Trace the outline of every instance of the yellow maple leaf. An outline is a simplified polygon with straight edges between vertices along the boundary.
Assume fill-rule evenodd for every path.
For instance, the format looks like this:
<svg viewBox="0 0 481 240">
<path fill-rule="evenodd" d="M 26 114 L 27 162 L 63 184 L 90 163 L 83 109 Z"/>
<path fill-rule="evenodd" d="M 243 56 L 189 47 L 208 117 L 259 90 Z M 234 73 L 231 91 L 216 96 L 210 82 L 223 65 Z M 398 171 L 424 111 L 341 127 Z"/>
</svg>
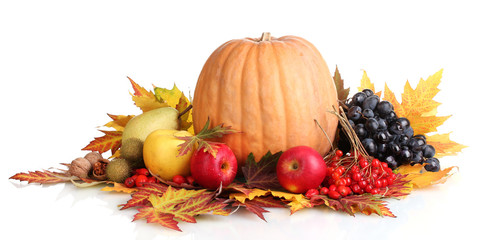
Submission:
<svg viewBox="0 0 481 240">
<path fill-rule="evenodd" d="M 288 203 L 287 205 L 290 207 L 291 215 L 300 210 L 304 208 L 308 208 L 313 207 L 313 205 L 308 199 L 304 198 L 303 198 L 300 200 L 295 199 Z"/>
<path fill-rule="evenodd" d="M 118 115 L 106 114 L 113 120 L 104 125 L 106 127 L 110 127 L 115 129 L 118 131 L 123 131 L 126 125 L 135 115 Z"/>
<path fill-rule="evenodd" d="M 437 116 L 437 107 L 441 104 L 433 99 L 439 91 L 438 86 L 440 84 L 443 70 L 441 70 L 430 76 L 425 80 L 421 78 L 415 89 L 413 89 L 408 81 L 406 83 L 404 87 L 404 91 L 401 96 L 401 103 L 396 99 L 395 95 L 385 83 L 383 100 L 391 102 L 398 117 L 406 117 L 410 122 L 415 134 L 421 134 L 426 135 L 428 139 L 427 142 L 435 147 L 437 157 L 452 155 L 454 155 L 466 147 L 449 139 L 449 134 L 438 134 L 429 136 L 428 134 L 436 132 L 438 127 L 442 125 L 450 116 Z"/>
<path fill-rule="evenodd" d="M 179 90 L 175 84 L 172 89 L 154 87 L 155 96 L 158 101 L 167 103 L 171 107 L 177 109 L 181 113 L 186 112 L 180 117 L 181 123 L 181 130 L 186 130 L 193 134 L 194 134 L 193 127 L 192 113 L 191 106 L 189 99 L 185 96 L 183 92 Z"/>
<path fill-rule="evenodd" d="M 425 171 L 423 165 L 417 164 L 413 166 L 408 165 L 404 165 L 400 166 L 397 170 L 399 174 L 408 175 L 404 179 L 409 181 L 409 184 L 412 184 L 414 188 L 423 188 L 432 185 L 436 184 L 443 183 L 452 175 L 451 170 L 457 167 L 453 166 L 444 169 L 437 172 L 431 172 Z"/>
<path fill-rule="evenodd" d="M 134 91 L 133 95 L 131 92 L 132 100 L 134 101 L 135 105 L 139 107 L 143 112 L 146 112 L 155 109 L 170 106 L 166 103 L 158 100 L 152 91 L 149 91 L 139 85 L 130 78 L 128 76 L 128 78 L 131 83 L 134 90 Z"/>
<path fill-rule="evenodd" d="M 256 197 L 258 197 L 266 195 L 269 191 L 259 189 L 255 188 L 257 189 L 253 189 L 247 195 L 243 193 L 231 193 L 229 196 L 230 199 L 234 199 L 242 203 L 245 203 L 246 199 L 251 200 L 255 198 Z"/>
<path fill-rule="evenodd" d="M 125 186 L 125 185 L 120 183 L 112 182 L 113 184 L 113 186 L 107 186 L 101 189 L 101 191 L 112 191 L 124 193 L 130 193 L 128 194 L 135 192 L 139 190 L 135 188 L 130 188 Z"/>
<path fill-rule="evenodd" d="M 436 134 L 427 136 L 427 144 L 429 144 L 433 146 L 436 150 L 436 156 L 439 157 L 454 155 L 455 155 L 459 152 L 464 148 L 466 148 L 466 146 L 462 145 L 450 140 L 449 136 L 450 132 L 445 134 Z"/>
<path fill-rule="evenodd" d="M 398 117 L 405 117 L 410 120 L 411 126 L 416 134 L 426 134 L 437 131 L 437 127 L 443 124 L 450 116 L 436 116 L 437 108 L 440 104 L 439 102 L 432 100 L 439 91 L 438 86 L 441 80 L 443 70 L 442 69 L 425 80 L 421 78 L 415 89 L 413 89 L 408 80 L 405 85 L 401 103 L 398 102 L 393 92 L 385 84 L 384 95 L 383 99 L 391 102 Z"/>
<path fill-rule="evenodd" d="M 377 92 L 375 90 L 374 84 L 372 83 L 370 79 L 367 75 L 366 71 L 363 71 L 363 75 L 361 80 L 361 84 L 359 88 L 358 86 L 358 91 L 360 92 L 365 89 L 371 89 L 377 96 L 381 97 L 382 92 L 381 91 Z"/>
</svg>

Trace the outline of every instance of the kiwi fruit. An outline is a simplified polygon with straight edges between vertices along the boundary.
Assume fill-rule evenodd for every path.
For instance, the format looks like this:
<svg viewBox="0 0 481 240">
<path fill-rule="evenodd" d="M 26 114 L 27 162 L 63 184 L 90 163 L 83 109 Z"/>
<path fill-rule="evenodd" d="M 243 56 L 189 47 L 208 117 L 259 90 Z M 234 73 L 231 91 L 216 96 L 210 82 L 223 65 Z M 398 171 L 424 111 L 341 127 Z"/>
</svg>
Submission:
<svg viewBox="0 0 481 240">
<path fill-rule="evenodd" d="M 121 158 L 117 158 L 109 162 L 106 168 L 106 176 L 108 180 L 119 183 L 123 183 L 128 177 L 130 177 L 132 170 L 131 164 L 125 159 Z"/>
</svg>

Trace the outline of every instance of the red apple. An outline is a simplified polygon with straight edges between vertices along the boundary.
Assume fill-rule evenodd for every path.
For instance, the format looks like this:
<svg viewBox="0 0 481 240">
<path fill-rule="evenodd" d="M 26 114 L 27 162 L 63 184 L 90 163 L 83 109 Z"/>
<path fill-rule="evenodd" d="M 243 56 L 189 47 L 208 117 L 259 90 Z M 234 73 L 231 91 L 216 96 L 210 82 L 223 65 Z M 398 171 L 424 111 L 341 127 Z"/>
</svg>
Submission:
<svg viewBox="0 0 481 240">
<path fill-rule="evenodd" d="M 223 187 L 228 186 L 235 178 L 237 171 L 237 161 L 233 152 L 226 144 L 215 144 L 214 147 L 218 150 L 215 157 L 210 153 L 203 150 L 205 149 L 197 149 L 194 153 L 191 159 L 191 174 L 195 181 L 197 183 L 203 187 L 209 189 L 216 189 L 220 186 L 221 182 Z"/>
<path fill-rule="evenodd" d="M 304 193 L 310 189 L 317 189 L 324 179 L 326 175 L 327 171 L 326 165 L 322 156 L 317 151 L 310 147 L 306 146 L 296 146 L 298 147 L 293 147 L 285 151 L 280 157 L 277 164 L 277 177 L 282 187 L 293 193 Z"/>
</svg>

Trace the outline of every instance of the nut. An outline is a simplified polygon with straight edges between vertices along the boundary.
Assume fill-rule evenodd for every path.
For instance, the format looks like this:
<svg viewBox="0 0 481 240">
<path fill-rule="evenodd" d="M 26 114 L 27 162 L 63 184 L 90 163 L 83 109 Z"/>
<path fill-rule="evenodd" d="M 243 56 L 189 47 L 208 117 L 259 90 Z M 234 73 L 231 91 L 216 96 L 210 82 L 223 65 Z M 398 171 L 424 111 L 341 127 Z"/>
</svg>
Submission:
<svg viewBox="0 0 481 240">
<path fill-rule="evenodd" d="M 99 152 L 95 152 L 93 151 L 91 152 L 87 154 L 86 154 L 84 158 L 88 160 L 92 166 L 97 162 L 101 160 L 99 159 L 103 159 L 100 153 Z"/>
<path fill-rule="evenodd" d="M 69 173 L 74 176 L 76 176 L 80 178 L 87 178 L 89 173 L 92 169 L 92 165 L 91 164 L 87 159 L 83 158 L 75 158 L 77 159 L 73 160 L 69 167 Z"/>
</svg>

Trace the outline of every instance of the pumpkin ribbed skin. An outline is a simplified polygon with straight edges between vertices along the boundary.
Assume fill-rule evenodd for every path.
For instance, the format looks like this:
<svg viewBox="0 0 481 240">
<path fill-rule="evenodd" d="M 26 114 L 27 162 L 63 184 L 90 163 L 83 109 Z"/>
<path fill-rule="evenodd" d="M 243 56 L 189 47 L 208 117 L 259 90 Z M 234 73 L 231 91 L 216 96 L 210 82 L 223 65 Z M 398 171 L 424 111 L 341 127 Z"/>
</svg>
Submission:
<svg viewBox="0 0 481 240">
<path fill-rule="evenodd" d="M 322 130 L 316 125 L 314 118 L 318 121 L 331 140 L 334 139 L 338 121 L 336 117 L 327 111 L 332 110 L 332 106 L 337 107 L 337 93 L 333 79 L 325 62 L 318 50 L 309 42 L 299 37 L 291 36 L 285 36 L 280 38 L 256 39 L 251 38 L 232 40 L 227 42 L 215 50 L 205 63 L 198 80 L 194 94 L 193 107 L 194 131 L 198 133 L 210 117 L 212 127 L 223 123 L 227 126 L 231 126 L 242 133 L 228 135 L 218 140 L 226 143 L 233 151 L 240 165 L 244 164 L 249 153 L 253 153 L 257 161 L 269 150 L 273 153 L 286 150 L 291 147 L 302 145 L 310 146 L 318 151 L 322 156 L 330 150 L 329 142 Z"/>
</svg>

